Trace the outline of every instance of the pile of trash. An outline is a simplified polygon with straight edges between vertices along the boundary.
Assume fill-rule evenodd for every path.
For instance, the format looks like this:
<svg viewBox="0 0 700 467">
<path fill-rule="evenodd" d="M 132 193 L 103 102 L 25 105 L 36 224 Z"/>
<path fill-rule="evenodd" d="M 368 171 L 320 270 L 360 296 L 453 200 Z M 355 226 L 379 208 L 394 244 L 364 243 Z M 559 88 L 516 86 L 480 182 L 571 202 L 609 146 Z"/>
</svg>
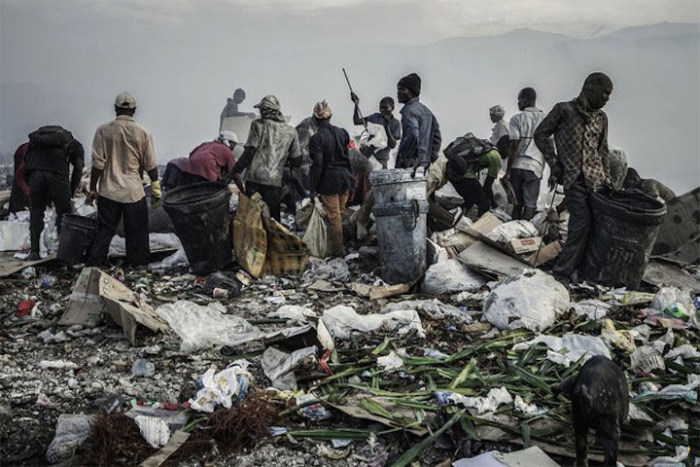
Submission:
<svg viewBox="0 0 700 467">
<path fill-rule="evenodd" d="M 156 271 L 88 268 L 78 269 L 48 261 L 5 276 L 1 285 L 1 395 L 0 462 L 7 464 L 73 461 L 101 465 L 158 465 L 196 459 L 220 464 L 257 465 L 268 462 L 374 465 L 440 464 L 469 465 L 488 456 L 508 465 L 534 458 L 551 463 L 571 463 L 575 454 L 570 401 L 555 388 L 595 354 L 613 358 L 626 372 L 631 398 L 629 419 L 622 427 L 620 461 L 625 465 L 682 463 L 697 455 L 698 388 L 700 380 L 698 289 L 647 286 L 642 290 L 613 289 L 587 284 L 565 288 L 543 272 L 525 267 L 520 273 L 504 275 L 464 268 L 460 260 L 443 260 L 430 268 L 421 285 L 383 285 L 376 264 L 376 249 L 364 247 L 341 259 L 312 261 L 304 275 L 254 279 L 244 271 L 225 271 L 198 278 L 183 267 Z M 592 445 L 590 459 L 602 462 L 601 447 Z"/>
</svg>

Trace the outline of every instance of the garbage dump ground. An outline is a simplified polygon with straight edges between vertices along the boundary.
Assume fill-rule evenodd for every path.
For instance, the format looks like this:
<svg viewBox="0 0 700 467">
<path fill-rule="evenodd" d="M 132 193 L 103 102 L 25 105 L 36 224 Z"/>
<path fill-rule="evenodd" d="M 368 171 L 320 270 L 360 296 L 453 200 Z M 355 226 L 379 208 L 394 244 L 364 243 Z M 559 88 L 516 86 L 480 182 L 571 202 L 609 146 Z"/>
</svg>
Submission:
<svg viewBox="0 0 700 467">
<path fill-rule="evenodd" d="M 341 260 L 314 261 L 304 276 L 253 278 L 238 270 L 198 278 L 182 267 L 159 272 L 113 268 L 102 271 L 105 282 L 115 281 L 133 294 L 128 304 L 122 296 L 121 317 L 136 316 L 133 343 L 125 319 L 118 326 L 107 309 L 95 327 L 60 324 L 82 271 L 51 260 L 5 277 L 0 285 L 1 320 L 0 427 L 0 464 L 5 465 L 38 465 L 68 461 L 73 465 L 152 465 L 419 465 L 443 465 L 493 451 L 538 454 L 522 449 L 534 446 L 558 464 L 572 464 L 575 450 L 569 401 L 554 389 L 562 379 L 578 370 L 590 355 L 605 354 L 618 361 L 627 376 L 632 397 L 630 418 L 622 428 L 620 460 L 624 465 L 692 464 L 698 444 L 700 360 L 696 305 L 691 294 L 678 289 L 644 286 L 638 291 L 591 286 L 551 287 L 534 305 L 523 298 L 528 287 L 547 287 L 549 276 L 540 271 L 501 281 L 473 280 L 469 291 L 427 295 L 380 285 L 375 247 L 363 247 Z M 157 324 L 143 325 L 143 310 L 154 310 Z M 602 462 L 600 447 L 592 445 L 591 462 Z M 499 300 L 511 302 L 497 313 L 492 310 Z"/>
</svg>

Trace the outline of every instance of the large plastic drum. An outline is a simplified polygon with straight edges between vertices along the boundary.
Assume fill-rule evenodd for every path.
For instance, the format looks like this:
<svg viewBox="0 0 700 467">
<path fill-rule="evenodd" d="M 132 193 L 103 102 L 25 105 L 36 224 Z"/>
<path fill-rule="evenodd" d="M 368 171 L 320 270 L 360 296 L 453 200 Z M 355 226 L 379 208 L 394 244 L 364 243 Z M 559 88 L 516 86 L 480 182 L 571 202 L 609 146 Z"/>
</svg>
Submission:
<svg viewBox="0 0 700 467">
<path fill-rule="evenodd" d="M 656 239 L 659 228 L 664 221 L 666 213 L 665 203 L 635 191 L 633 192 L 618 192 L 613 194 L 593 193 L 591 197 L 591 205 L 594 222 L 582 268 L 584 278 L 607 286 L 637 288 L 640 284 Z"/>
<path fill-rule="evenodd" d="M 97 219 L 89 217 L 71 214 L 67 214 L 63 216 L 61 226 L 61 232 L 59 236 L 59 243 L 57 253 L 57 258 L 68 263 L 74 264 L 84 262 L 87 248 L 91 243 L 94 236 L 98 228 L 98 223 Z"/>
<path fill-rule="evenodd" d="M 428 211 L 428 203 L 424 201 L 414 200 L 385 205 L 374 205 L 373 212 L 375 217 L 378 242 L 378 253 L 381 266 L 381 278 L 389 284 L 410 283 L 420 278 L 426 270 L 426 215 Z"/>
<path fill-rule="evenodd" d="M 426 180 L 423 173 L 423 169 L 419 168 L 415 175 L 413 169 L 378 170 L 370 172 L 369 176 L 374 198 L 375 205 L 384 205 L 400 203 L 413 200 L 422 201 L 426 201 Z"/>
<path fill-rule="evenodd" d="M 202 182 L 176 188 L 165 193 L 163 201 L 163 205 L 183 246 L 192 270 L 195 274 L 207 274 L 222 268 L 232 261 L 232 221 L 229 211 L 229 201 L 232 194 L 228 188 L 214 182 Z"/>
</svg>

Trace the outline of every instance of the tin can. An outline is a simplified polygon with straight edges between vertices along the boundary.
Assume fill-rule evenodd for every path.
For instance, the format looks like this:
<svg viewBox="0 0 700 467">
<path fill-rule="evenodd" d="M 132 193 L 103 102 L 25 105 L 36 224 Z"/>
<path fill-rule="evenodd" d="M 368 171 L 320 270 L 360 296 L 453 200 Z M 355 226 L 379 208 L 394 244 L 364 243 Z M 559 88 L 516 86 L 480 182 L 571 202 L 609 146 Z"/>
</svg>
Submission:
<svg viewBox="0 0 700 467">
<path fill-rule="evenodd" d="M 230 292 L 226 289 L 220 288 L 214 288 L 213 291 L 213 297 L 216 298 L 228 298 Z"/>
</svg>

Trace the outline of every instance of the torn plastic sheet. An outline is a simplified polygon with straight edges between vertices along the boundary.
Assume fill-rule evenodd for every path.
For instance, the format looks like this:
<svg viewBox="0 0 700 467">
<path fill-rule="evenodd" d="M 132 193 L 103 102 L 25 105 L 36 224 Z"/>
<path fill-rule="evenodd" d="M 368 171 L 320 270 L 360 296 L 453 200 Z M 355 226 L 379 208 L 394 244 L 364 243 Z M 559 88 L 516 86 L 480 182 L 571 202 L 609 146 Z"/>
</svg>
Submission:
<svg viewBox="0 0 700 467">
<path fill-rule="evenodd" d="M 637 348 L 630 356 L 630 368 L 634 371 L 641 371 L 646 373 L 650 373 L 655 369 L 665 370 L 665 360 L 655 347 L 647 345 Z"/>
<path fill-rule="evenodd" d="M 396 370 L 404 366 L 404 362 L 399 353 L 403 353 L 405 356 L 405 349 L 400 349 L 398 354 L 392 350 L 388 355 L 379 357 L 377 359 L 377 366 L 383 370 L 389 372 Z"/>
<path fill-rule="evenodd" d="M 149 269 L 155 271 L 165 270 L 174 268 L 179 267 L 189 267 L 189 262 L 186 255 L 183 249 L 178 249 L 177 251 L 158 262 L 150 263 L 149 265 Z"/>
<path fill-rule="evenodd" d="M 610 351 L 600 337 L 582 335 L 571 333 L 567 333 L 563 337 L 543 335 L 540 335 L 529 341 L 521 343 L 515 344 L 512 349 L 516 351 L 522 351 L 538 343 L 544 343 L 548 346 L 547 358 L 556 363 L 561 364 L 567 367 L 584 355 L 586 360 L 592 356 L 603 355 L 610 358 Z"/>
<path fill-rule="evenodd" d="M 445 400 L 464 407 L 474 409 L 480 414 L 488 412 L 494 412 L 500 405 L 513 403 L 513 399 L 511 395 L 505 387 L 491 389 L 485 397 L 469 397 L 457 393 L 441 392 L 436 392 L 437 399 Z"/>
<path fill-rule="evenodd" d="M 547 409 L 542 407 L 537 406 L 535 403 L 526 403 L 520 395 L 516 395 L 514 401 L 514 407 L 516 411 L 522 413 L 526 415 L 533 416 L 540 415 L 547 412 Z"/>
<path fill-rule="evenodd" d="M 605 317 L 612 307 L 612 305 L 596 299 L 587 299 L 573 304 L 573 309 L 577 316 L 587 316 L 589 319 L 594 320 L 600 319 Z"/>
<path fill-rule="evenodd" d="M 665 387 L 660 390 L 648 390 L 637 395 L 632 400 L 632 402 L 644 402 L 654 400 L 682 400 L 688 403 L 693 404 L 697 403 L 698 397 L 697 391 L 693 389 L 689 389 L 689 385 L 683 385 L 673 384 Z"/>
<path fill-rule="evenodd" d="M 330 309 L 325 310 L 321 319 L 332 336 L 337 339 L 348 339 L 352 331 L 366 332 L 379 331 L 386 332 L 395 331 L 401 336 L 415 329 L 418 337 L 425 338 L 425 333 L 418 313 L 414 310 L 398 310 L 382 314 L 374 314 L 360 315 L 350 306 L 338 305 Z"/>
<path fill-rule="evenodd" d="M 218 404 L 226 408 L 231 408 L 234 402 L 233 397 L 236 396 L 236 403 L 244 398 L 247 393 L 249 385 L 253 378 L 247 370 L 249 363 L 244 360 L 237 360 L 229 367 L 217 373 L 212 369 L 207 370 L 200 378 L 197 384 L 202 386 L 197 392 L 194 399 L 190 401 L 192 409 L 205 412 L 212 413 Z"/>
<path fill-rule="evenodd" d="M 452 467 L 515 467 L 526 466 L 549 467 L 558 467 L 559 465 L 537 446 L 534 446 L 526 449 L 507 453 L 502 453 L 498 451 L 489 451 L 474 457 L 460 459 L 452 463 Z"/>
<path fill-rule="evenodd" d="M 46 458 L 49 463 L 59 463 L 70 458 L 74 455 L 76 449 L 90 436 L 95 418 L 93 415 L 75 414 L 61 414 L 58 418 L 55 435 L 46 452 Z"/>
<path fill-rule="evenodd" d="M 609 319 L 606 319 L 603 324 L 600 337 L 609 348 L 617 348 L 629 352 L 633 352 L 636 348 L 633 335 L 630 331 L 624 330 L 619 330 L 615 329 L 613 321 Z"/>
<path fill-rule="evenodd" d="M 174 250 L 182 250 L 183 248 L 179 238 L 175 233 L 149 233 L 149 248 L 151 252 Z M 112 240 L 109 247 L 109 257 L 122 257 L 126 256 L 126 247 L 125 238 L 117 235 L 115 235 Z"/>
<path fill-rule="evenodd" d="M 534 270 L 512 278 L 505 279 L 494 288 L 484 304 L 484 317 L 492 324 L 502 330 L 511 330 L 524 327 L 533 331 L 540 331 L 554 324 L 557 317 L 567 311 L 571 305 L 568 290 L 551 276 L 538 270 Z"/>
<path fill-rule="evenodd" d="M 306 307 L 295 305 L 283 305 L 275 311 L 268 313 L 267 317 L 273 318 L 288 319 L 290 324 L 294 324 L 303 325 L 309 323 L 309 318 L 317 318 L 316 313 L 311 309 Z"/>
<path fill-rule="evenodd" d="M 260 363 L 264 373 L 270 379 L 273 387 L 282 390 L 293 390 L 297 389 L 297 384 L 295 370 L 307 368 L 315 368 L 317 364 L 316 354 L 318 349 L 315 345 L 297 350 L 289 354 L 272 347 L 267 348 L 263 354 Z"/>
<path fill-rule="evenodd" d="M 684 344 L 670 350 L 664 357 L 672 360 L 680 356 L 684 359 L 695 358 L 700 358 L 700 351 L 698 351 L 696 347 L 691 344 Z"/>
<path fill-rule="evenodd" d="M 212 346 L 224 345 L 233 346 L 264 338 L 265 334 L 242 318 L 232 315 L 225 314 L 226 310 L 224 306 L 217 302 L 210 303 L 206 306 L 201 306 L 189 301 L 180 301 L 170 304 L 166 304 L 157 308 L 156 313 L 161 317 L 166 320 L 175 333 L 182 339 L 180 350 L 184 352 L 190 352 Z"/>
<path fill-rule="evenodd" d="M 436 298 L 429 300 L 407 300 L 399 302 L 387 304 L 380 311 L 380 313 L 386 313 L 399 310 L 412 310 L 421 311 L 428 315 L 433 319 L 437 320 L 449 318 L 461 322 L 465 324 L 469 324 L 473 322 L 472 314 L 481 314 L 480 311 L 469 312 L 463 307 L 459 308 L 452 305 L 445 304 Z"/>
</svg>

